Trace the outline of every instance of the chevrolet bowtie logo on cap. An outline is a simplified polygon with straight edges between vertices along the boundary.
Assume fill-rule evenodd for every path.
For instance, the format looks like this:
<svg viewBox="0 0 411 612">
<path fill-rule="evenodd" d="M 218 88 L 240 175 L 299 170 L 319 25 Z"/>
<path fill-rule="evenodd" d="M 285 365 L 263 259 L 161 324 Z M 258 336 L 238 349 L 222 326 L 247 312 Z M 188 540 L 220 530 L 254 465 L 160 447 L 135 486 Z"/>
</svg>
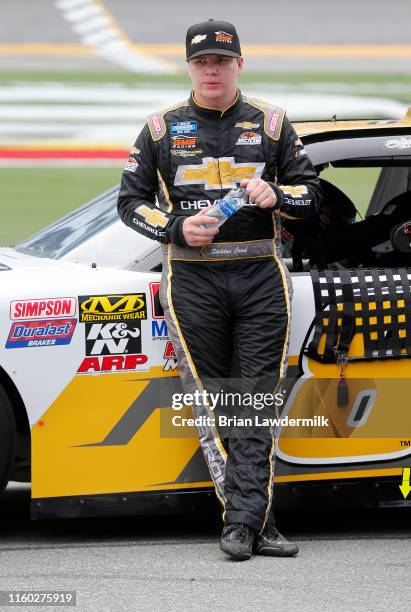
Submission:
<svg viewBox="0 0 411 612">
<path fill-rule="evenodd" d="M 193 25 L 188 29 L 186 37 L 186 54 L 187 60 L 206 54 L 211 54 L 226 55 L 232 57 L 241 57 L 241 51 L 239 38 L 235 28 L 231 23 L 222 21 L 215 21 L 211 18 L 210 20 Z"/>
</svg>

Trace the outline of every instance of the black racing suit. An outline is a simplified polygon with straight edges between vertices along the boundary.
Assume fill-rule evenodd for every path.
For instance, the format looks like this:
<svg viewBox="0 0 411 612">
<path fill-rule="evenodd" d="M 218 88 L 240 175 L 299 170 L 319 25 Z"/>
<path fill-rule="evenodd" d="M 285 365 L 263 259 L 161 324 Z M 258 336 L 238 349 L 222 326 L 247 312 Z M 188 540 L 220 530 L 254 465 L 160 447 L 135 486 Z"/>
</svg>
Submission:
<svg viewBox="0 0 411 612">
<path fill-rule="evenodd" d="M 223 112 L 199 106 L 193 97 L 163 112 L 152 115 L 138 137 L 124 170 L 118 203 L 119 214 L 125 223 L 139 232 L 163 243 L 163 272 L 160 295 L 170 336 L 175 346 L 180 374 L 186 392 L 193 392 L 217 380 L 229 380 L 235 361 L 239 378 L 248 382 L 241 389 L 275 392 L 286 372 L 292 296 L 291 278 L 281 258 L 278 243 L 280 215 L 302 220 L 314 213 L 321 197 L 319 183 L 314 169 L 283 110 L 244 96 L 239 91 L 235 102 Z M 200 442 L 219 498 L 223 506 L 225 523 L 244 522 L 260 532 L 268 519 L 272 496 L 274 461 L 274 434 L 260 436 L 253 428 L 222 442 L 217 426 L 212 425 L 199 427 Z M 185 242 L 182 230 L 183 219 L 221 198 L 242 179 L 260 178 L 269 182 L 277 197 L 276 210 L 243 207 L 223 225 L 212 243 L 202 248 L 190 247 Z M 195 416 L 209 416 L 211 412 L 208 402 L 200 402 L 193 408 Z"/>
</svg>

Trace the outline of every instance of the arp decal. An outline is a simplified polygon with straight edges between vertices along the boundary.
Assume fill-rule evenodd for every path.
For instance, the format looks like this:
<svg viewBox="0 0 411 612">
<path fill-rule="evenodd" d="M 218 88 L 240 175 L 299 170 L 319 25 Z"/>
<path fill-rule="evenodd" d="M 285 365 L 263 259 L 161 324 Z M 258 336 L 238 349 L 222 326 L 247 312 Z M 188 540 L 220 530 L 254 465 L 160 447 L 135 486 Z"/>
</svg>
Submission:
<svg viewBox="0 0 411 612">
<path fill-rule="evenodd" d="M 76 326 L 77 320 L 72 318 L 61 319 L 26 321 L 13 322 L 5 347 L 8 349 L 34 347 L 45 347 L 70 344 Z"/>
<path fill-rule="evenodd" d="M 78 370 L 78 374 L 90 374 L 133 371 L 144 371 L 148 370 L 148 355 L 140 354 L 135 355 L 113 355 L 101 357 L 102 356 L 89 356 L 84 359 Z"/>
<path fill-rule="evenodd" d="M 65 297 L 61 298 L 44 298 L 28 300 L 15 300 L 10 303 L 10 319 L 15 320 L 26 320 L 39 319 L 47 317 L 48 319 L 62 317 L 72 317 L 76 315 L 76 299 L 73 297 Z"/>
<path fill-rule="evenodd" d="M 86 355 L 90 356 L 97 355 L 111 355 L 131 353 L 138 354 L 142 352 L 141 331 L 141 320 L 135 320 L 132 321 L 100 323 L 86 324 L 86 337 L 85 341 L 86 345 Z"/>
<path fill-rule="evenodd" d="M 98 295 L 88 296 L 79 296 L 79 308 L 80 322 L 98 322 L 117 321 L 141 319 L 147 319 L 146 297 L 145 293 L 133 293 L 131 294 Z"/>
</svg>

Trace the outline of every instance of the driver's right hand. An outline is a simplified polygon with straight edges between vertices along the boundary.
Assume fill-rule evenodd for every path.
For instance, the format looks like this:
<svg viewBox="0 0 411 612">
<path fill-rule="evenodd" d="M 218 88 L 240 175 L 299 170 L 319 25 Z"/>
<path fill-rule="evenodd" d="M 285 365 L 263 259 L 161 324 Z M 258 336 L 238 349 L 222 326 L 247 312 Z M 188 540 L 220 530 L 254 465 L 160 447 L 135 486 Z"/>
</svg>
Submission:
<svg viewBox="0 0 411 612">
<path fill-rule="evenodd" d="M 185 241 L 190 247 L 200 247 L 211 243 L 219 231 L 217 228 L 208 227 L 210 228 L 201 227 L 205 224 L 218 224 L 218 219 L 211 216 L 206 216 L 206 212 L 210 210 L 211 206 L 200 210 L 200 212 L 194 215 L 186 217 L 183 223 L 182 229 Z"/>
</svg>

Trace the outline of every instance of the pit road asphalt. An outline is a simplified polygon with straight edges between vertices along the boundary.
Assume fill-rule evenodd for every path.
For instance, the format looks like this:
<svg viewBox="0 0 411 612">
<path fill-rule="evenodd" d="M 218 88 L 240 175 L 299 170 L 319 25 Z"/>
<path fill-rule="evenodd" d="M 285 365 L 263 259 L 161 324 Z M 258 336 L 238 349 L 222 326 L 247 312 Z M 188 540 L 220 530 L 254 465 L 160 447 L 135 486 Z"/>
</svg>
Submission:
<svg viewBox="0 0 411 612">
<path fill-rule="evenodd" d="M 116 66 L 94 54 L 83 56 L 55 53 L 51 47 L 46 55 L 19 51 L 14 53 L 1 48 L 2 44 L 43 43 L 77 45 L 81 43 L 80 34 L 73 29 L 73 23 L 61 7 L 69 4 L 79 6 L 84 4 L 102 6 L 121 33 L 131 44 L 155 46 L 144 51 L 161 59 L 168 60 L 185 71 L 184 44 L 186 29 L 190 24 L 212 18 L 232 21 L 236 25 L 245 51 L 246 69 L 272 72 L 303 71 L 359 71 L 399 73 L 411 71 L 409 24 L 411 20 L 411 3 L 407 0 L 350 0 L 330 2 L 326 0 L 301 0 L 285 1 L 254 0 L 251 4 L 245 0 L 230 3 L 213 0 L 201 4 L 182 0 L 100 0 L 26 0 L 2 0 L 0 24 L 0 69 L 10 70 L 45 69 L 95 71 L 124 68 Z M 354 50 L 352 56 L 335 54 L 330 50 L 312 55 L 310 50 L 299 50 L 289 57 L 271 51 L 254 54 L 247 53 L 246 45 L 288 45 L 292 47 L 303 45 L 330 45 L 370 47 L 365 55 Z M 406 55 L 379 54 L 374 45 L 408 45 Z M 173 50 L 157 47 L 177 44 L 182 46 Z"/>
<path fill-rule="evenodd" d="M 220 528 L 219 517 L 213 512 L 203 516 L 146 517 L 29 521 L 29 490 L 27 486 L 13 483 L 0 497 L 0 590 L 75 590 L 77 594 L 77 609 L 82 611 L 163 610 L 207 611 L 212 610 L 257 610 L 274 612 L 321 611 L 386 611 L 394 609 L 408 609 L 411 598 L 411 508 L 392 508 L 380 510 L 308 511 L 303 508 L 277 515 L 278 528 L 301 545 L 299 557 L 290 559 L 254 557 L 248 562 L 237 563 L 228 560 L 218 547 Z M 26 607 L 21 609 L 49 610 L 58 608 Z"/>
</svg>

